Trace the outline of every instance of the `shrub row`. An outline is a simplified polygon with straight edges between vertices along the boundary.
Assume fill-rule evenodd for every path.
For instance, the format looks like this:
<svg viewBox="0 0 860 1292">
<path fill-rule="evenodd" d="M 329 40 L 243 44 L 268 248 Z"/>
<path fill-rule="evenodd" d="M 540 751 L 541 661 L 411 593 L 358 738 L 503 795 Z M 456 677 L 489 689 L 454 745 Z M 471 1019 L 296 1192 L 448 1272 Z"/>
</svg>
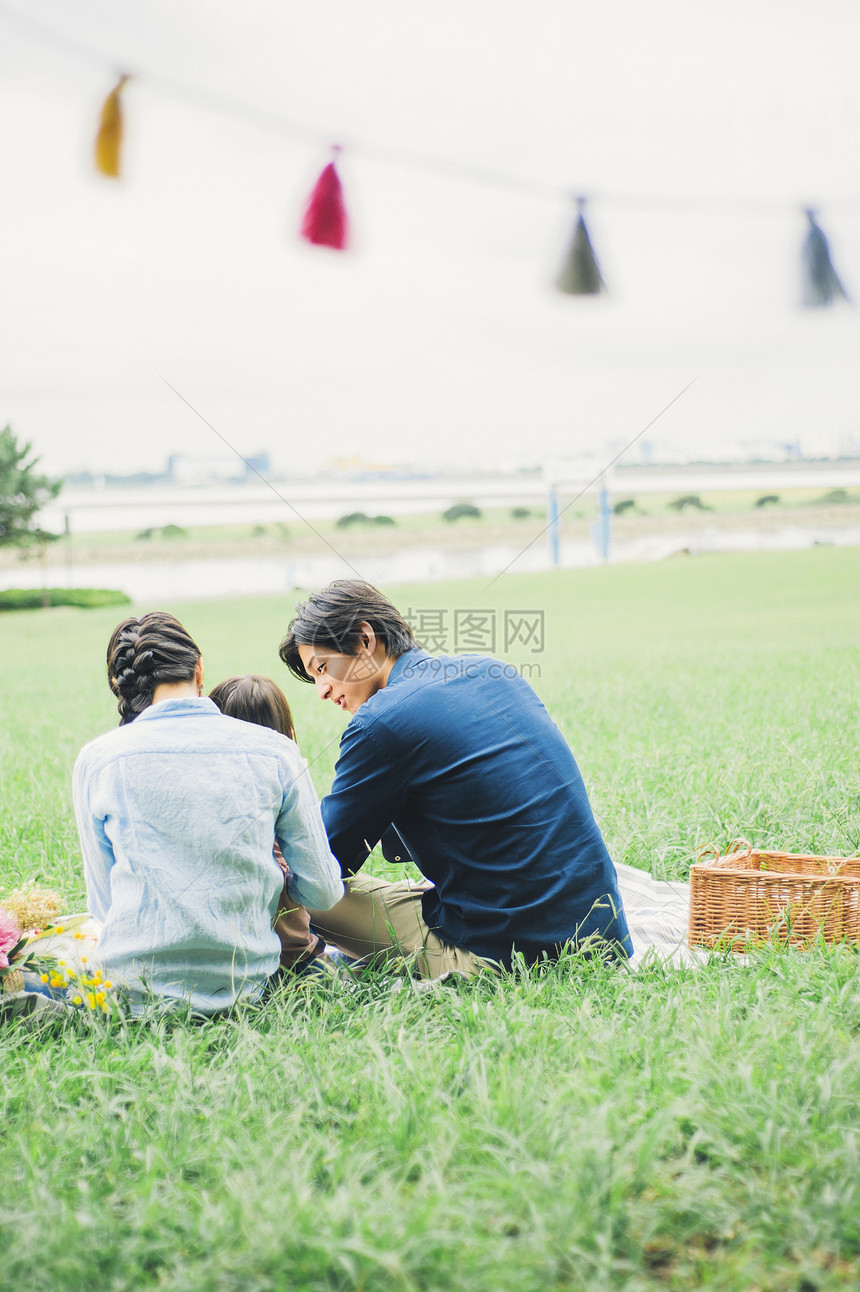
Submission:
<svg viewBox="0 0 860 1292">
<path fill-rule="evenodd" d="M 93 608 L 105 606 L 130 604 L 131 598 L 121 591 L 116 589 L 68 588 L 51 588 L 47 589 L 11 589 L 0 591 L 0 611 L 9 611 L 41 608 L 45 606 L 73 606 L 81 608 Z"/>
<path fill-rule="evenodd" d="M 382 525 L 393 525 L 396 523 L 393 518 L 387 515 L 379 515 L 372 517 L 365 513 L 360 511 L 347 514 L 339 518 L 336 522 L 336 527 L 341 528 L 347 528 L 354 525 L 363 525 L 367 524 Z"/>
</svg>

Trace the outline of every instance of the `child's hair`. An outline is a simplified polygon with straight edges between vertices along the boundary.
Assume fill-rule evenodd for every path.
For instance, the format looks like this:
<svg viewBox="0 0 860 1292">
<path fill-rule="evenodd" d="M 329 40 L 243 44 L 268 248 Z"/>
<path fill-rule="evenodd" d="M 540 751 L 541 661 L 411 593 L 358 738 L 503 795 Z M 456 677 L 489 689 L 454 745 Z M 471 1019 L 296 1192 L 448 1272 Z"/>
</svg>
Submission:
<svg viewBox="0 0 860 1292">
<path fill-rule="evenodd" d="M 216 685 L 208 696 L 225 715 L 270 728 L 292 739 L 296 739 L 290 708 L 284 693 L 272 679 L 258 675 L 243 675 L 229 678 Z"/>
</svg>

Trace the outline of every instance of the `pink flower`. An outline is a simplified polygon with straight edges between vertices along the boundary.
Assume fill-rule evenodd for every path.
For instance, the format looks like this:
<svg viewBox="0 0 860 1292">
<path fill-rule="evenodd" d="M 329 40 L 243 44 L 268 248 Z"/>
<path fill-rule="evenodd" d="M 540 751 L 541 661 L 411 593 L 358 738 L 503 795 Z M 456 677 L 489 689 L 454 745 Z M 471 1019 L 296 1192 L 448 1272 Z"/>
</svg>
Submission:
<svg viewBox="0 0 860 1292">
<path fill-rule="evenodd" d="M 9 913 L 0 906 L 0 968 L 9 968 L 8 952 L 18 943 L 22 935 L 22 929 Z"/>
</svg>

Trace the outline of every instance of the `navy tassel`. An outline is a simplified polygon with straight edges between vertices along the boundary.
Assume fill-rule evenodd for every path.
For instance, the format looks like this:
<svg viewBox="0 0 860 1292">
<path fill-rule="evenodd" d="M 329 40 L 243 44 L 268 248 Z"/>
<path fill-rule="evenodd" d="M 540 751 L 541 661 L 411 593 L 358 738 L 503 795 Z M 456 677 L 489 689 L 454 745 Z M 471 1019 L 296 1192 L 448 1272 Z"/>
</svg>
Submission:
<svg viewBox="0 0 860 1292">
<path fill-rule="evenodd" d="M 584 219 L 585 198 L 579 198 L 577 202 L 578 216 L 573 235 L 566 257 L 556 281 L 556 288 L 565 294 L 578 295 L 596 295 L 607 290 L 591 242 Z"/>
<path fill-rule="evenodd" d="M 802 304 L 804 308 L 822 308 L 832 304 L 839 299 L 849 299 L 832 263 L 828 240 L 816 221 L 814 210 L 807 208 L 805 213 L 810 223 L 803 249 L 803 283 Z"/>
</svg>

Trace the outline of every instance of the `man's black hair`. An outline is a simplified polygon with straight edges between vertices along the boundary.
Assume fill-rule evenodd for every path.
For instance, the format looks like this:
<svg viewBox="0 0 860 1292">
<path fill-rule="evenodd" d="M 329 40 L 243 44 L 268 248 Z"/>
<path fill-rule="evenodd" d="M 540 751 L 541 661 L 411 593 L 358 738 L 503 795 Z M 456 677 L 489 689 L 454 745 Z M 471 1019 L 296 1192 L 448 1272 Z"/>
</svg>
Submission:
<svg viewBox="0 0 860 1292">
<path fill-rule="evenodd" d="M 379 640 L 383 641 L 387 656 L 396 659 L 417 645 L 411 627 L 396 608 L 373 586 L 360 580 L 338 579 L 296 606 L 296 613 L 280 646 L 279 654 L 282 661 L 300 681 L 310 682 L 299 655 L 299 646 L 308 645 L 339 654 L 353 656 L 359 653 L 362 621 L 370 624 Z"/>
</svg>

